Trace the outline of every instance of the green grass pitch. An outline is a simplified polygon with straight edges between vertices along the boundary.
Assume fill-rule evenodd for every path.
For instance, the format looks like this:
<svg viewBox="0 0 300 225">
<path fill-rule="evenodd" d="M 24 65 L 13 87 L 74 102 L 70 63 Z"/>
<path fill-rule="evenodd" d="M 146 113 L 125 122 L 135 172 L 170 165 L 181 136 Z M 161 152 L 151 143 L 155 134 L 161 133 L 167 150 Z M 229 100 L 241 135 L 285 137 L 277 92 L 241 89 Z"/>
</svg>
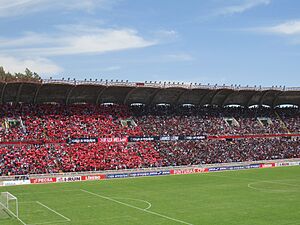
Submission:
<svg viewBox="0 0 300 225">
<path fill-rule="evenodd" d="M 18 197 L 20 209 L 20 218 L 25 224 L 72 225 L 162 225 L 190 224 L 197 225 L 300 225 L 300 166 L 297 167 L 287 167 L 211 173 L 157 177 L 146 177 L 134 179 L 120 179 L 70 183 L 31 185 L 0 188 L 1 192 L 8 191 Z M 0 225 L 17 225 L 22 223 L 14 218 L 9 216 L 2 210 L 0 214 Z"/>
</svg>

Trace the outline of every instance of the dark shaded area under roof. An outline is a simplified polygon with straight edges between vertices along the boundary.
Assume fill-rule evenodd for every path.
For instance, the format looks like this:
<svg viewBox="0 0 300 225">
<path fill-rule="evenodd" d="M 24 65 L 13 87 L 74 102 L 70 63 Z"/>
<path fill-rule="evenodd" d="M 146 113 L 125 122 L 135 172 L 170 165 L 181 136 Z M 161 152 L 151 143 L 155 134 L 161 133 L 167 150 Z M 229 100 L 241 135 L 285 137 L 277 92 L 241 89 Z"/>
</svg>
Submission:
<svg viewBox="0 0 300 225">
<path fill-rule="evenodd" d="M 142 103 L 148 105 L 163 103 L 174 105 L 191 104 L 200 106 L 207 105 L 215 105 L 221 107 L 234 104 L 246 107 L 254 105 L 266 105 L 273 107 L 284 104 L 300 105 L 300 88 L 270 87 L 271 88 L 253 87 L 227 86 L 217 86 L 190 84 L 161 83 L 138 83 L 132 82 L 84 81 L 44 80 L 40 83 L 20 82 L 0 83 L 0 103 L 16 102 L 39 104 L 53 102 L 61 104 L 88 103 L 94 104 L 109 103 L 123 104 Z"/>
</svg>

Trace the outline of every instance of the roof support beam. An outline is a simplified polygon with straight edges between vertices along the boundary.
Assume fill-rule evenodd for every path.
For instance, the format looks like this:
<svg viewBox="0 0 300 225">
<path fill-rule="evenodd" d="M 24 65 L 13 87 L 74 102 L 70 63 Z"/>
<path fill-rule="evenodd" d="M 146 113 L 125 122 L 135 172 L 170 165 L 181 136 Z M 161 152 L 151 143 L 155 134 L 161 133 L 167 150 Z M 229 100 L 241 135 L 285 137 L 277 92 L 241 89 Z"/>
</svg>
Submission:
<svg viewBox="0 0 300 225">
<path fill-rule="evenodd" d="M 17 94 L 16 98 L 15 103 L 19 103 L 20 95 L 22 88 L 24 84 L 25 83 L 21 83 L 19 86 L 17 93 Z"/>
<path fill-rule="evenodd" d="M 216 96 L 223 91 L 225 90 L 223 89 L 219 89 L 221 90 L 216 90 L 215 93 L 211 99 L 210 105 L 213 105 L 214 101 Z"/>
<path fill-rule="evenodd" d="M 40 90 L 43 85 L 44 84 L 39 84 L 41 85 L 38 85 L 34 96 L 33 103 L 36 104 L 38 95 Z"/>
<path fill-rule="evenodd" d="M 202 106 L 203 105 L 203 101 L 211 92 L 210 88 L 209 91 L 208 89 L 206 93 L 201 96 L 203 97 L 200 97 L 198 104 L 198 105 Z"/>
<path fill-rule="evenodd" d="M 128 100 L 130 96 L 137 88 L 137 87 L 133 88 L 126 94 L 126 95 L 124 99 L 123 104 L 126 105 Z"/>
<path fill-rule="evenodd" d="M 233 91 L 229 93 L 228 94 L 224 99 L 221 105 L 223 108 L 227 102 L 230 98 L 232 96 L 237 93 L 236 92 L 236 91 L 231 90 Z"/>
<path fill-rule="evenodd" d="M 101 91 L 99 91 L 97 96 L 95 104 L 96 103 L 98 106 L 101 97 L 106 89 L 108 88 L 106 85 L 105 87 L 101 87 L 103 88 L 99 90 Z"/>
<path fill-rule="evenodd" d="M 174 100 L 175 105 L 178 105 L 178 103 L 181 97 L 186 93 L 192 90 L 188 89 L 184 89 L 186 90 L 182 90 L 182 91 L 177 97 L 175 101 Z"/>
<path fill-rule="evenodd" d="M 150 105 L 152 105 L 155 98 L 158 94 L 160 91 L 165 90 L 161 88 L 160 88 L 158 89 L 157 89 L 149 99 L 148 101 L 148 105 L 152 106 Z"/>
<path fill-rule="evenodd" d="M 258 93 L 254 91 L 252 95 L 250 96 L 245 105 L 245 107 L 249 108 L 249 105 L 254 96 Z"/>
<path fill-rule="evenodd" d="M 73 90 L 76 88 L 76 85 L 73 85 L 69 90 L 67 93 L 65 104 L 68 105 L 69 104 L 69 100 Z"/>
<path fill-rule="evenodd" d="M 7 84 L 8 83 L 4 83 L 4 85 L 2 89 L 1 96 L 1 103 L 4 104 L 4 95 Z"/>
<path fill-rule="evenodd" d="M 274 108 L 277 101 L 280 96 L 283 95 L 284 92 L 279 92 L 274 96 L 271 107 Z"/>
<path fill-rule="evenodd" d="M 263 102 L 264 99 L 266 95 L 272 91 L 273 90 L 266 90 L 261 96 L 259 100 L 259 104 L 258 104 L 260 108 L 262 106 Z"/>
</svg>

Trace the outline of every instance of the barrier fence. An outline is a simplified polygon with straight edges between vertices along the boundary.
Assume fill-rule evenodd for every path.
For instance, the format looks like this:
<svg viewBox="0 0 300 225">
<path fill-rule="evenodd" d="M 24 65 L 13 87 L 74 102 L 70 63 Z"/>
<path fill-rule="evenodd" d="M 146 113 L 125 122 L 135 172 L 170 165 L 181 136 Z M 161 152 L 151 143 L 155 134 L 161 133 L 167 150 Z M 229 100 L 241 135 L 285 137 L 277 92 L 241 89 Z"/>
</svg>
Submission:
<svg viewBox="0 0 300 225">
<path fill-rule="evenodd" d="M 300 166 L 300 159 L 298 158 L 296 159 L 275 160 L 269 161 L 245 162 L 203 165 L 187 166 L 176 167 L 148 168 L 140 169 L 105 171 L 96 171 L 76 173 L 48 174 L 40 174 L 24 176 L 6 176 L 0 177 L 0 186 L 11 186 L 31 184 L 53 183 L 86 181 L 110 179 L 129 178 L 173 175 L 186 174 L 205 173 L 221 171 L 230 171 L 250 169 L 269 168 L 273 167 L 292 166 Z"/>
</svg>

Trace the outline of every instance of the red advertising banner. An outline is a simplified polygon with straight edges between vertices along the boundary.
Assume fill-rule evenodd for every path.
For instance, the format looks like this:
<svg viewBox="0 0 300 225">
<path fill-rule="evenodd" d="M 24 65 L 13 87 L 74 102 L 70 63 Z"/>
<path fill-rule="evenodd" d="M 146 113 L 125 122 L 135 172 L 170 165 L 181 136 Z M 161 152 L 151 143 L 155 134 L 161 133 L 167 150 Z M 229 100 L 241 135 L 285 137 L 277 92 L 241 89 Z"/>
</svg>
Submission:
<svg viewBox="0 0 300 225">
<path fill-rule="evenodd" d="M 106 179 L 106 175 L 104 174 L 98 174 L 100 175 L 95 175 L 81 176 L 81 180 L 84 181 L 88 181 L 88 180 L 90 181 L 95 180 L 99 180 Z"/>
<path fill-rule="evenodd" d="M 120 137 L 116 137 L 112 138 L 100 138 L 99 137 L 98 142 L 103 143 L 109 143 L 124 142 L 128 142 L 128 138 L 126 137 L 118 138 Z"/>
<path fill-rule="evenodd" d="M 31 184 L 46 183 L 52 183 L 56 182 L 56 177 L 53 177 L 49 178 L 31 178 L 30 181 Z"/>
<path fill-rule="evenodd" d="M 170 170 L 170 174 L 178 175 L 179 174 L 186 174 L 201 173 L 208 172 L 208 168 L 194 168 L 190 169 L 182 169 Z"/>
<path fill-rule="evenodd" d="M 275 163 L 267 163 L 263 164 L 260 164 L 260 168 L 266 168 L 275 167 Z"/>
</svg>

